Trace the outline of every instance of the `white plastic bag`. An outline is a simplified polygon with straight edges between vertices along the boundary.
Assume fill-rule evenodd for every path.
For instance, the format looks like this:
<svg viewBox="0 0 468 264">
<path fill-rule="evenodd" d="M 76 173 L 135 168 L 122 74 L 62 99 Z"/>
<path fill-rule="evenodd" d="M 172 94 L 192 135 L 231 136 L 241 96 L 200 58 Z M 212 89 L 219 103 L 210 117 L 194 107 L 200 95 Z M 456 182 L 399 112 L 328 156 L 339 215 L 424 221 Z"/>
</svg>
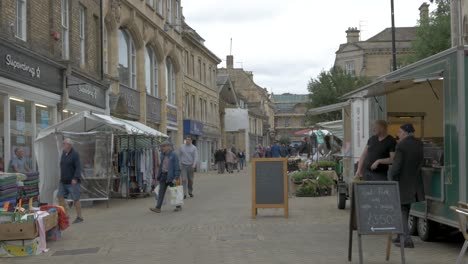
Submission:
<svg viewBox="0 0 468 264">
<path fill-rule="evenodd" d="M 173 187 L 169 187 L 170 195 L 170 204 L 174 206 L 180 206 L 184 204 L 184 195 L 183 186 L 175 186 Z"/>
</svg>

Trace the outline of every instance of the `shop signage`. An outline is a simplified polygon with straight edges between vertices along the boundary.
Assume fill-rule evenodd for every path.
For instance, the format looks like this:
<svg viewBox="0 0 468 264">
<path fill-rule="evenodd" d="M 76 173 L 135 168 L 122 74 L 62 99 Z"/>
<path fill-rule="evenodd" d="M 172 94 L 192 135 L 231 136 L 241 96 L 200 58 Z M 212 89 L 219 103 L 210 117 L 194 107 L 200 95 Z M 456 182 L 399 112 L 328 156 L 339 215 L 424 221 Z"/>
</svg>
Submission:
<svg viewBox="0 0 468 264">
<path fill-rule="evenodd" d="M 44 90 L 59 94 L 62 94 L 63 83 L 62 66 L 58 65 L 41 58 L 41 56 L 10 45 L 0 40 L 0 76 L 33 86 Z"/>
<path fill-rule="evenodd" d="M 178 107 L 167 104 L 166 103 L 167 113 L 167 123 L 177 127 L 177 108 Z"/>
<path fill-rule="evenodd" d="M 92 84 L 81 78 L 73 76 L 68 76 L 67 79 L 67 83 L 68 93 L 70 98 L 102 108 L 106 108 L 106 92 L 104 88 Z"/>
<path fill-rule="evenodd" d="M 184 120 L 183 125 L 184 130 L 183 130 L 185 135 L 191 135 L 202 136 L 204 131 L 203 123 L 197 121 L 191 120 Z"/>
<path fill-rule="evenodd" d="M 146 116 L 148 121 L 156 123 L 160 123 L 161 121 L 161 99 L 148 95 L 146 97 Z"/>
</svg>

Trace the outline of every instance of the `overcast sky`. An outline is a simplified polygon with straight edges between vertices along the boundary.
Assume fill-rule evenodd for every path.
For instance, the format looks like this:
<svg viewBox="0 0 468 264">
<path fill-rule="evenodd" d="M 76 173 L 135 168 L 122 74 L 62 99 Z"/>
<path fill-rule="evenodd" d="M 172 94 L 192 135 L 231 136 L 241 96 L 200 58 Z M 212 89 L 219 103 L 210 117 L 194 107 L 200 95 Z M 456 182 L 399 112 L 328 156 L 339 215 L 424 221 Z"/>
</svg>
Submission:
<svg viewBox="0 0 468 264">
<path fill-rule="evenodd" d="M 328 69 L 333 65 L 336 51 L 341 43 L 346 42 L 346 31 L 348 27 L 361 27 L 361 40 L 367 39 L 386 28 L 391 26 L 390 7 L 390 0 L 203 0 L 182 0 L 183 10 L 187 22 L 206 40 L 205 45 L 224 61 L 218 66 L 225 67 L 225 59 L 230 50 L 230 39 L 233 39 L 232 55 L 234 55 L 235 67 L 243 67 L 246 71 L 254 71 L 254 79 L 257 84 L 277 94 L 286 92 L 295 93 L 307 93 L 307 84 L 311 77 L 315 77 L 324 69 Z M 397 27 L 410 26 L 416 25 L 419 15 L 419 7 L 425 0 L 395 0 L 395 18 Z"/>
</svg>

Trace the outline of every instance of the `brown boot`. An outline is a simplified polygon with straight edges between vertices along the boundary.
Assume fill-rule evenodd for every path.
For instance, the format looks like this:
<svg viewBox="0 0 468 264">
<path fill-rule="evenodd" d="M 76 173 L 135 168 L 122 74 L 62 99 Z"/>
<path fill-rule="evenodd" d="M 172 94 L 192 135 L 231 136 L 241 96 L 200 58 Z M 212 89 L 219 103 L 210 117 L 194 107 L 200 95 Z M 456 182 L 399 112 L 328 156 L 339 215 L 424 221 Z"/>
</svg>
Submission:
<svg viewBox="0 0 468 264">
<path fill-rule="evenodd" d="M 150 208 L 150 211 L 157 213 L 161 213 L 161 209 L 159 208 Z"/>
</svg>

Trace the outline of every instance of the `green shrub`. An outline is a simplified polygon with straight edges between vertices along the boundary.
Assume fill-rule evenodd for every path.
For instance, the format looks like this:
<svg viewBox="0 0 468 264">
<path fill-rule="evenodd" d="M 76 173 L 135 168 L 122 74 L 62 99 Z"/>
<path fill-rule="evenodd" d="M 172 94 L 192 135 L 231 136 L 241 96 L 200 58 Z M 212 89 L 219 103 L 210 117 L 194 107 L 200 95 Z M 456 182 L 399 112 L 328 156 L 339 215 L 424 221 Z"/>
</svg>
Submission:
<svg viewBox="0 0 468 264">
<path fill-rule="evenodd" d="M 320 188 L 323 189 L 330 188 L 334 185 L 334 181 L 329 177 L 328 176 L 323 174 L 319 174 L 319 176 L 317 178 L 317 182 Z"/>
<path fill-rule="evenodd" d="M 325 169 L 330 167 L 334 169 L 335 169 L 336 165 L 337 165 L 336 162 L 332 161 L 319 161 L 314 163 L 309 167 L 314 170 L 320 170 L 318 169 L 323 168 Z"/>
</svg>

